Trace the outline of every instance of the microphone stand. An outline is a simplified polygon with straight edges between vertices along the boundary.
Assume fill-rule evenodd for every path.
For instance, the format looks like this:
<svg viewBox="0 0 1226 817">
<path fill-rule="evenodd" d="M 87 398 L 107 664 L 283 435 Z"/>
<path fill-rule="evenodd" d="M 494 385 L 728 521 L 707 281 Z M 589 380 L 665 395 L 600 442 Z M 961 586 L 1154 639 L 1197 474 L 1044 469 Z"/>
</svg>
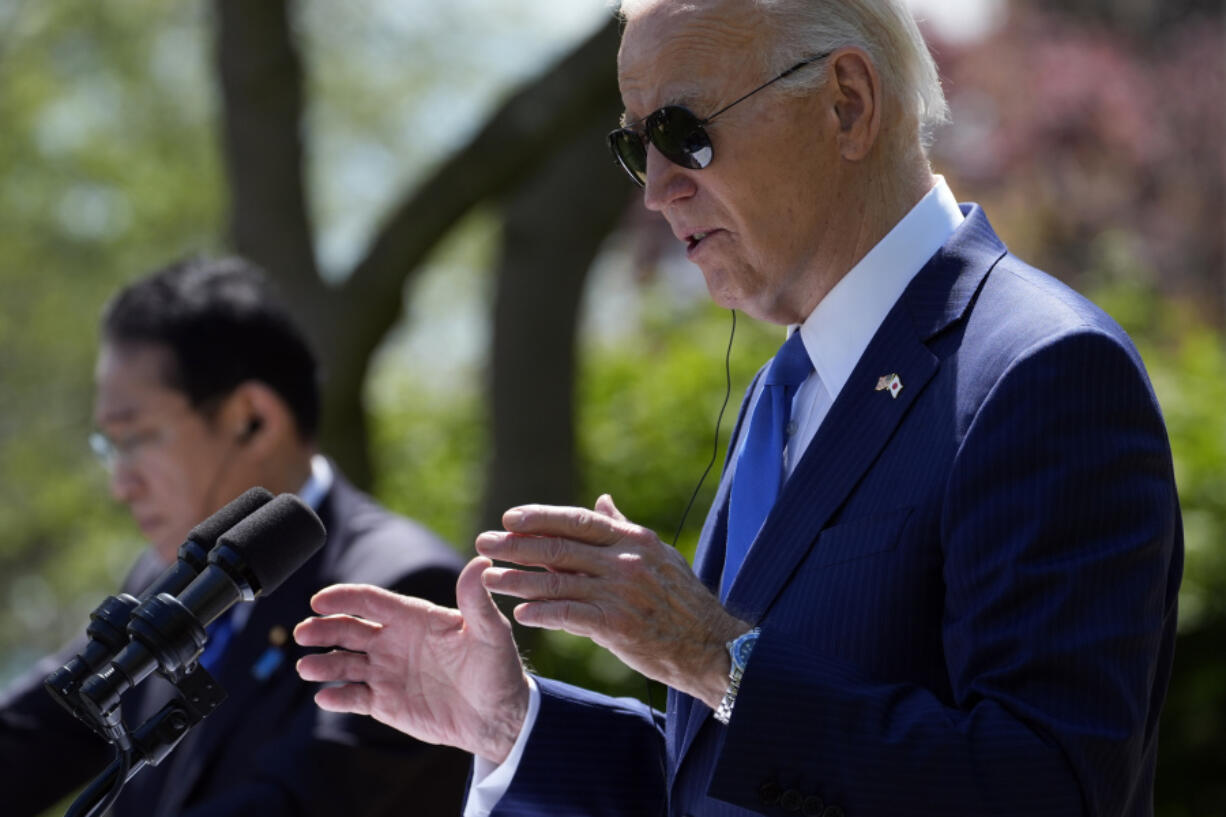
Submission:
<svg viewBox="0 0 1226 817">
<path fill-rule="evenodd" d="M 117 747 L 116 758 L 89 785 L 78 797 L 66 813 L 64 817 L 96 817 L 112 806 L 126 783 L 147 765 L 157 765 L 168 756 L 192 728 L 215 710 L 226 697 L 226 693 L 209 673 L 198 665 L 184 674 L 166 675 L 181 695 L 171 700 L 135 730 L 129 732 L 124 725 L 118 707 L 98 722 L 90 723 L 93 729 Z"/>
</svg>

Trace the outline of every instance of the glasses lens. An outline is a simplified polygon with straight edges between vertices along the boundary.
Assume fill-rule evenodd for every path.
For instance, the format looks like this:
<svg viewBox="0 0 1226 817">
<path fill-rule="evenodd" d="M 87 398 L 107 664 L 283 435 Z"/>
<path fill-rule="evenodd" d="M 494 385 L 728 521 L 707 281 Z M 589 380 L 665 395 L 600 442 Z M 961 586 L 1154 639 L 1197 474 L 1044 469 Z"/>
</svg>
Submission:
<svg viewBox="0 0 1226 817">
<path fill-rule="evenodd" d="M 114 466 L 116 455 L 115 448 L 108 438 L 100 432 L 95 431 L 90 434 L 88 440 L 92 452 L 102 466 L 110 470 Z"/>
<path fill-rule="evenodd" d="M 709 165 L 713 157 L 711 142 L 702 124 L 692 112 L 680 106 L 669 106 L 652 113 L 646 124 L 646 134 L 651 143 L 669 160 L 683 167 L 701 170 Z"/>
<path fill-rule="evenodd" d="M 609 147 L 621 166 L 634 182 L 640 186 L 645 186 L 646 176 L 646 149 L 640 136 L 628 127 L 609 132 L 608 139 Z"/>
</svg>

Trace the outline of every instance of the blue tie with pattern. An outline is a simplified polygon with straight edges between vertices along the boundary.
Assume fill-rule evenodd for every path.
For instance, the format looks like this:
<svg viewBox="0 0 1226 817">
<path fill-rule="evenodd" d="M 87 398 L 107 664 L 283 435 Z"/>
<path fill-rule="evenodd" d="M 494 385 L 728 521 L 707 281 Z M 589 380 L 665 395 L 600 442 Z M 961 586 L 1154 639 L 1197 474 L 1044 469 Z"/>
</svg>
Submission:
<svg viewBox="0 0 1226 817">
<path fill-rule="evenodd" d="M 804 382 L 813 368 L 799 331 L 795 331 L 777 353 L 765 375 L 764 386 L 752 415 L 747 433 L 733 475 L 729 508 L 725 563 L 721 587 L 721 601 L 726 598 L 733 580 L 777 497 L 783 481 L 782 457 L 792 401 L 800 384 Z"/>
</svg>

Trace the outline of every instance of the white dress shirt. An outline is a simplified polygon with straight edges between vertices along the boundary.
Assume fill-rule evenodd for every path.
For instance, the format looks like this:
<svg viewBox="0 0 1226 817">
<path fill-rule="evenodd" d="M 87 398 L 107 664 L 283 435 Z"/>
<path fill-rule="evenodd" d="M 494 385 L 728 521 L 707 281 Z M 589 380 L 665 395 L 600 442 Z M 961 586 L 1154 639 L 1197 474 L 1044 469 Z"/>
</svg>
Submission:
<svg viewBox="0 0 1226 817">
<path fill-rule="evenodd" d="M 825 296 L 802 324 L 788 327 L 788 336 L 798 330 L 815 368 L 794 395 L 788 439 L 784 455 L 785 476 L 790 476 L 880 325 L 916 274 L 950 237 L 965 218 L 943 177 L 936 175 L 934 187 Z M 464 817 L 487 817 L 510 785 L 540 708 L 540 692 L 531 682 L 529 711 L 513 750 L 501 765 L 476 757 Z M 746 410 L 750 417 L 763 388 L 760 380 Z M 739 459 L 743 436 L 734 455 Z"/>
</svg>

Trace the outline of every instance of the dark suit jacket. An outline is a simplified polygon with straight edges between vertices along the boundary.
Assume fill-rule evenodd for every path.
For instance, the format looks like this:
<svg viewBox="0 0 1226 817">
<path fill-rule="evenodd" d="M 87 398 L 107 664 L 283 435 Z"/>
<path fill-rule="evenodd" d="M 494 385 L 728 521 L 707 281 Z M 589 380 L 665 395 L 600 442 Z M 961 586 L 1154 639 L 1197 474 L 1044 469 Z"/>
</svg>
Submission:
<svg viewBox="0 0 1226 817">
<path fill-rule="evenodd" d="M 964 224 L 918 274 L 880 327 L 789 480 L 730 590 L 727 608 L 763 630 L 748 665 L 730 725 L 721 727 L 704 704 L 672 691 L 664 721 L 636 701 L 615 701 L 545 680 L 538 723 L 498 814 L 883 815 L 1131 815 L 1151 815 L 1157 724 L 1170 670 L 1183 542 L 1169 448 L 1161 414 L 1136 351 L 1117 325 L 1079 295 L 1007 253 L 980 210 L 972 207 Z M 723 560 L 728 487 L 726 473 L 701 536 L 694 569 L 709 587 L 717 589 Z M 874 389 L 879 377 L 897 373 L 904 387 L 896 397 Z"/>
<path fill-rule="evenodd" d="M 312 701 L 316 685 L 301 682 L 293 667 L 303 653 L 289 637 L 295 624 L 310 614 L 309 597 L 320 588 L 339 581 L 371 583 L 453 606 L 454 587 L 461 561 L 451 548 L 416 523 L 388 513 L 338 475 L 319 512 L 328 532 L 326 546 L 272 594 L 255 602 L 249 619 L 230 643 L 216 677 L 229 696 L 159 767 L 147 767 L 128 785 L 112 812 L 115 817 L 330 815 L 458 815 L 470 756 L 456 750 L 423 745 L 368 718 L 323 712 Z M 42 678 L 70 654 L 45 661 L 5 693 L 0 714 L 0 791 L 4 791 L 4 815 L 35 815 L 99 772 L 113 757 L 109 746 L 64 712 L 41 689 Z M 155 675 L 124 699 L 125 721 L 132 729 L 157 710 L 174 689 Z M 135 566 L 124 588 L 135 593 L 155 579 L 161 567 L 148 552 Z"/>
</svg>

